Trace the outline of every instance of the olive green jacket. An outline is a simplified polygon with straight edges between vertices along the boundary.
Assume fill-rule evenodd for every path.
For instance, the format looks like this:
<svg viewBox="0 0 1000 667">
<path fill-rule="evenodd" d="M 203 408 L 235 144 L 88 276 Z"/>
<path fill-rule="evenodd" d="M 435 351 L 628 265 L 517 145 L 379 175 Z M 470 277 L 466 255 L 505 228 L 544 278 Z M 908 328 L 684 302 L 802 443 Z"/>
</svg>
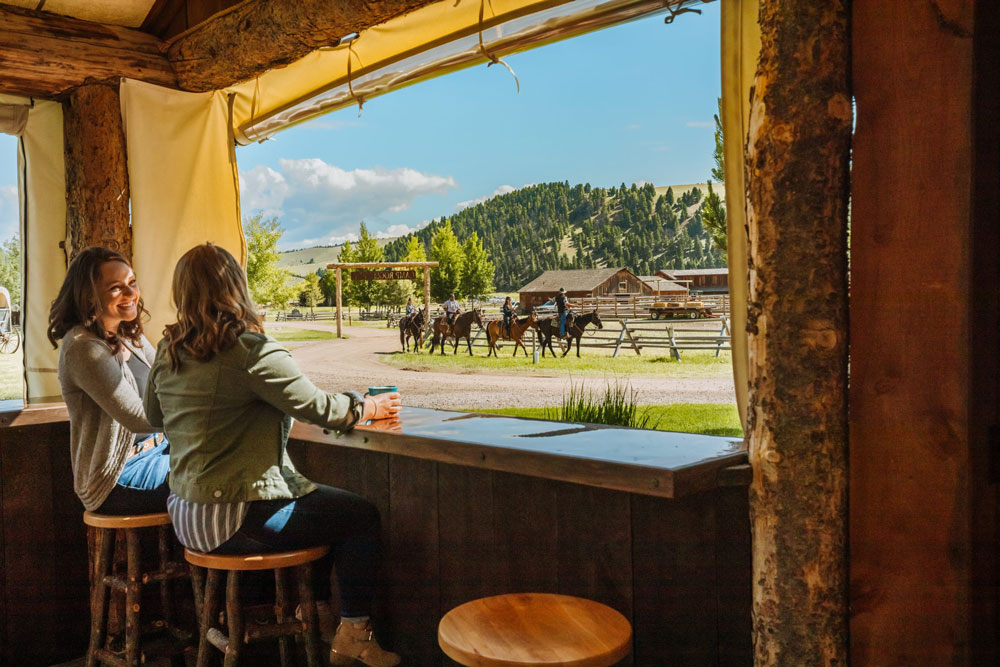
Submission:
<svg viewBox="0 0 1000 667">
<path fill-rule="evenodd" d="M 302 374 L 286 348 L 262 334 L 244 333 L 235 345 L 207 362 L 198 362 L 182 352 L 179 370 L 171 370 L 166 354 L 166 339 L 159 343 L 143 402 L 150 424 L 162 425 L 170 443 L 170 490 L 188 502 L 213 503 L 296 498 L 315 490 L 314 484 L 298 473 L 285 451 L 292 418 L 345 432 L 354 426 L 360 413 L 351 396 L 323 392 Z"/>
</svg>

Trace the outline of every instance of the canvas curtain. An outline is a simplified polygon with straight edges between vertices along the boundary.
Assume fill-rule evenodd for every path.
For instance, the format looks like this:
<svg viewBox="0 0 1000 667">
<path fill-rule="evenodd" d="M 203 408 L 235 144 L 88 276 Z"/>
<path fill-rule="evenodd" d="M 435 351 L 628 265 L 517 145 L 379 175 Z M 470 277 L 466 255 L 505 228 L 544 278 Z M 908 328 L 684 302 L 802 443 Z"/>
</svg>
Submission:
<svg viewBox="0 0 1000 667">
<path fill-rule="evenodd" d="M 20 208 L 20 235 L 22 246 L 22 296 L 21 311 L 25 377 L 25 400 L 32 402 L 49 402 L 62 400 L 57 376 L 58 354 L 49 343 L 46 336 L 49 306 L 57 294 L 66 271 L 66 255 L 60 244 L 66 239 L 66 220 L 65 197 L 51 194 L 66 192 L 63 152 L 63 118 L 61 105 L 54 102 L 37 101 L 0 95 L 0 116 L 5 122 L 1 130 L 18 136 L 18 185 Z"/>
<path fill-rule="evenodd" d="M 742 425 L 746 432 L 748 392 L 748 340 L 746 328 L 749 281 L 747 253 L 746 218 L 746 193 L 744 175 L 744 155 L 748 131 L 750 92 L 756 70 L 761 38 L 758 22 L 758 0 L 722 0 L 721 17 L 722 112 L 721 119 L 724 134 L 725 180 L 728 232 L 727 236 L 729 276 L 731 304 L 731 341 L 736 398 Z"/>
<path fill-rule="evenodd" d="M 237 176 L 228 96 L 224 92 L 186 93 L 132 80 L 123 80 L 121 87 L 122 115 L 125 129 L 131 196 L 134 268 L 142 290 L 145 307 L 152 315 L 145 327 L 146 335 L 154 344 L 161 338 L 164 325 L 175 320 L 170 291 L 174 266 L 181 255 L 197 244 L 211 242 L 228 250 L 245 266 L 246 247 L 241 225 Z"/>
</svg>

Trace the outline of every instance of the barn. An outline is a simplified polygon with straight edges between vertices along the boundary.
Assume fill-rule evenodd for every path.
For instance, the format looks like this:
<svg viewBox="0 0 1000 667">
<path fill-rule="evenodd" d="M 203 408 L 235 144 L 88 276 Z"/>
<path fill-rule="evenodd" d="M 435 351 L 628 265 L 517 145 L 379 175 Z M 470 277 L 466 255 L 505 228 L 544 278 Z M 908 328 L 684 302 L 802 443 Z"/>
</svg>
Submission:
<svg viewBox="0 0 1000 667">
<path fill-rule="evenodd" d="M 677 282 L 688 287 L 691 291 L 706 294 L 727 294 L 729 290 L 729 269 L 725 267 L 719 268 L 695 269 L 685 269 L 681 270 L 667 269 L 657 271 L 657 276 Z"/>
<path fill-rule="evenodd" d="M 653 296 L 682 296 L 687 294 L 688 290 L 686 286 L 668 279 L 660 275 L 653 275 L 651 276 L 640 276 L 641 280 L 650 287 Z"/>
<path fill-rule="evenodd" d="M 525 310 L 542 304 L 557 294 L 560 288 L 565 288 L 570 299 L 590 297 L 620 295 L 652 295 L 652 287 L 626 268 L 605 268 L 603 269 L 556 270 L 546 271 L 535 279 L 518 290 L 521 308 Z"/>
</svg>

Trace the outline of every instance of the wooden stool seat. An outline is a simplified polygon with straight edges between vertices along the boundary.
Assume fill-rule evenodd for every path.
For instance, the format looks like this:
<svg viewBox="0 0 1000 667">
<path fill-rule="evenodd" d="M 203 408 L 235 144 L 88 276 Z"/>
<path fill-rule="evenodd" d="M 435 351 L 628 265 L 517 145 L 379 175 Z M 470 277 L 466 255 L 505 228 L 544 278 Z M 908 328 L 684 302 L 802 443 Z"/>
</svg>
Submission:
<svg viewBox="0 0 1000 667">
<path fill-rule="evenodd" d="M 185 549 L 185 557 L 188 562 L 197 566 L 212 569 L 245 571 L 274 569 L 292 567 L 312 562 L 326 555 L 330 549 L 326 546 L 319 546 L 300 550 L 257 554 L 241 554 L 231 555 L 209 554 Z"/>
<path fill-rule="evenodd" d="M 526 593 L 502 595 L 473 600 L 449 611 L 440 622 L 438 634 L 439 645 L 450 658 L 467 667 L 521 667 L 537 665 L 558 665 L 562 667 L 609 667 L 629 654 L 631 647 L 632 629 L 627 619 L 614 609 L 594 601 L 563 595 Z"/>
<path fill-rule="evenodd" d="M 275 639 L 279 641 L 281 667 L 290 667 L 293 655 L 290 639 L 301 635 L 304 641 L 308 667 L 321 667 L 318 614 L 311 587 L 311 563 L 325 556 L 330 551 L 327 545 L 293 551 L 228 555 L 204 553 L 185 548 L 185 558 L 192 567 L 196 601 L 199 608 L 200 633 L 197 667 L 207 667 L 216 648 L 225 655 L 224 667 L 235 667 L 242 656 L 243 647 L 250 642 Z M 275 581 L 275 621 L 248 625 L 241 596 L 241 571 L 273 570 Z M 296 571 L 301 619 L 296 618 L 291 602 L 285 575 L 288 567 Z M 221 574 L 226 573 L 225 592 L 225 631 L 213 625 L 220 602 Z"/>
<path fill-rule="evenodd" d="M 171 525 L 171 520 L 168 513 L 158 513 L 134 515 L 104 515 L 89 511 L 84 511 L 84 523 L 95 528 L 114 529 L 123 529 L 140 528 L 165 525 Z"/>
</svg>

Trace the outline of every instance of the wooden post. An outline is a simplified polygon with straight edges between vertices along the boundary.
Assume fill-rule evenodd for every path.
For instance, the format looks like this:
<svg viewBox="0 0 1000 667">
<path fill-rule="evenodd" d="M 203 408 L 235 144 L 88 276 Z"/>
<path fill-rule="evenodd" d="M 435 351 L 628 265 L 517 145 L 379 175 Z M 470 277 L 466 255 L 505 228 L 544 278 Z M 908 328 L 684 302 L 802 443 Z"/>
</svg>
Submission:
<svg viewBox="0 0 1000 667">
<path fill-rule="evenodd" d="M 117 88 L 103 84 L 91 84 L 74 89 L 64 104 L 64 125 L 67 220 L 70 259 L 88 246 L 99 245 L 115 250 L 131 260 L 132 244 L 129 210 L 129 186 L 123 129 Z"/>
<path fill-rule="evenodd" d="M 336 317 L 337 333 L 337 337 L 342 338 L 342 268 L 336 268 L 336 309 L 337 313 Z"/>
<path fill-rule="evenodd" d="M 847 213 L 851 120 L 849 0 L 760 0 L 762 43 L 751 106 L 745 168 L 748 178 L 748 218 L 750 286 L 748 310 L 749 376 L 748 439 L 754 478 L 750 493 L 753 540 L 753 642 L 756 665 L 799 664 L 847 665 L 847 564 L 846 559 L 847 467 Z"/>
<path fill-rule="evenodd" d="M 430 323 L 430 268 L 424 268 L 424 295 L 425 317 L 424 315 L 425 322 Z"/>
</svg>

